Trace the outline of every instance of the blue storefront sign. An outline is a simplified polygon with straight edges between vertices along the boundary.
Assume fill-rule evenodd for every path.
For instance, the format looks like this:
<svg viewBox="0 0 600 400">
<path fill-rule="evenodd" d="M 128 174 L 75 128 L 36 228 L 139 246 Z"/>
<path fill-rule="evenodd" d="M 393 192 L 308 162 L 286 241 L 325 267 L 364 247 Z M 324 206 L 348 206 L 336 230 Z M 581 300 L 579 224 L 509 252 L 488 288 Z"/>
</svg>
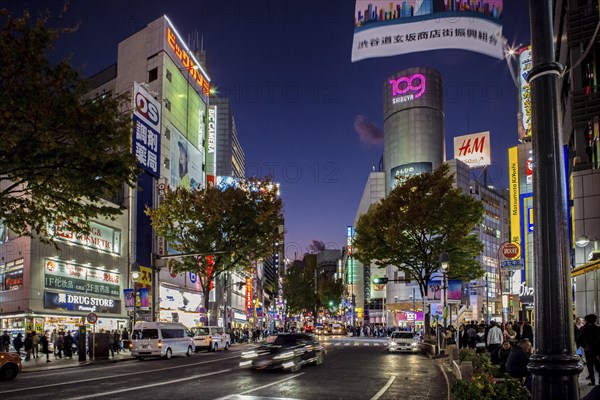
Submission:
<svg viewBox="0 0 600 400">
<path fill-rule="evenodd" d="M 67 293 L 62 293 L 51 291 L 45 291 L 44 296 L 44 308 L 49 309 L 92 312 L 100 313 L 121 314 L 121 300 L 100 297 L 83 294 Z"/>
</svg>

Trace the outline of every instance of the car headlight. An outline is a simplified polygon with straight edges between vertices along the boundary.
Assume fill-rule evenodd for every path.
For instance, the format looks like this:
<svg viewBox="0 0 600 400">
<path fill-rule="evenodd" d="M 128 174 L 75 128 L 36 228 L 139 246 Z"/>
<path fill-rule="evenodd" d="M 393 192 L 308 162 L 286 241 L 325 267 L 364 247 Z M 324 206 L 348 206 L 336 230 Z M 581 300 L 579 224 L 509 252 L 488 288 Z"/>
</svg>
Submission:
<svg viewBox="0 0 600 400">
<path fill-rule="evenodd" d="M 283 359 L 294 357 L 294 352 L 286 352 L 282 353 L 273 357 L 274 360 L 278 360 Z"/>
<path fill-rule="evenodd" d="M 417 347 L 418 344 L 415 342 L 414 341 L 411 345 L 413 346 L 411 347 Z"/>
<path fill-rule="evenodd" d="M 246 359 L 250 359 L 258 357 L 258 353 L 257 352 L 253 350 L 253 351 L 244 352 L 241 354 L 241 358 Z"/>
<path fill-rule="evenodd" d="M 393 347 L 397 346 L 397 343 L 395 342 L 390 342 L 389 345 Z"/>
</svg>

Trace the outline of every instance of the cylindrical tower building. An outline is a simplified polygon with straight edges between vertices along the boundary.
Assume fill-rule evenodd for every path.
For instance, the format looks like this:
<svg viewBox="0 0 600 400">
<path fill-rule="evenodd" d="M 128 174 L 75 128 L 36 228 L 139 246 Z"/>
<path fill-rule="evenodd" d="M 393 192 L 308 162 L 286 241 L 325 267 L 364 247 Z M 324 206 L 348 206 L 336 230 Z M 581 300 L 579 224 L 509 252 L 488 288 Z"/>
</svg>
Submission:
<svg viewBox="0 0 600 400">
<path fill-rule="evenodd" d="M 440 73 L 435 70 L 424 67 L 413 67 L 399 72 L 387 79 L 383 88 L 384 112 L 384 168 L 386 179 L 386 195 L 395 187 L 399 178 L 431 171 L 439 166 L 445 159 L 445 141 L 442 81 Z"/>
</svg>

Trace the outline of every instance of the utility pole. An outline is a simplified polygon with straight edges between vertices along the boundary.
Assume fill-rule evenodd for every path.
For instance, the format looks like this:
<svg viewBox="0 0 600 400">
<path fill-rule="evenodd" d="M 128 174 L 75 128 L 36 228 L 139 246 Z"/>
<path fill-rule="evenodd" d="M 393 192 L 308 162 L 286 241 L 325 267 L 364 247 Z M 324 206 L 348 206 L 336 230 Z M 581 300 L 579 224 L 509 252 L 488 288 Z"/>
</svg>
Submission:
<svg viewBox="0 0 600 400">
<path fill-rule="evenodd" d="M 531 356 L 528 369 L 533 375 L 532 395 L 534 400 L 551 399 L 575 400 L 579 398 L 578 374 L 584 369 L 580 358 L 575 354 L 569 260 L 567 233 L 568 229 L 562 135 L 558 110 L 558 81 L 564 68 L 555 61 L 552 0 L 530 0 L 531 38 L 533 67 L 526 78 L 531 88 L 534 215 L 536 216 L 534 231 L 534 250 L 535 314 L 536 318 L 534 340 L 536 353 Z"/>
</svg>

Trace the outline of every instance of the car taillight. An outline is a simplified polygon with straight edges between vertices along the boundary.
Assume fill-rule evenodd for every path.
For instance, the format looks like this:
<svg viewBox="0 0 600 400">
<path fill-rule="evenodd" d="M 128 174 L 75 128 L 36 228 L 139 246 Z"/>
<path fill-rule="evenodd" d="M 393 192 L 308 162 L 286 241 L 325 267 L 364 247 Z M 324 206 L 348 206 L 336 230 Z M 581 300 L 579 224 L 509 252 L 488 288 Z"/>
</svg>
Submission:
<svg viewBox="0 0 600 400">
<path fill-rule="evenodd" d="M 211 341 L 212 341 L 212 336 L 208 336 L 208 340 Z"/>
<path fill-rule="evenodd" d="M 162 345 L 162 341 L 160 338 L 158 341 L 158 348 L 162 348 L 163 344 Z"/>
<path fill-rule="evenodd" d="M 132 341 L 131 343 L 130 341 L 128 345 L 129 349 L 132 349 L 133 347 Z"/>
</svg>

